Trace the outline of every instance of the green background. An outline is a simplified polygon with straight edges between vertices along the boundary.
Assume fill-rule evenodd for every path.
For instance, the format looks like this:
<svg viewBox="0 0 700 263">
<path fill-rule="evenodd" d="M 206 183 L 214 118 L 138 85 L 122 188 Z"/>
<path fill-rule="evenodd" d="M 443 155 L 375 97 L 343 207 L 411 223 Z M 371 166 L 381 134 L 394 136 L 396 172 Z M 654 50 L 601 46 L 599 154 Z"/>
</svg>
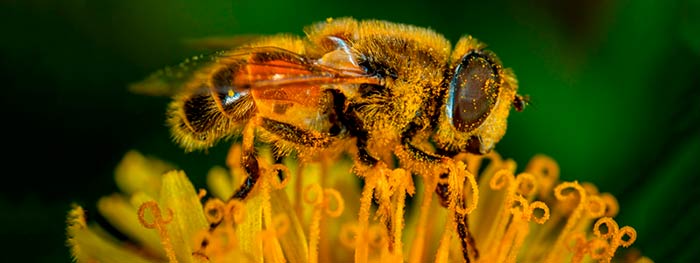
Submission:
<svg viewBox="0 0 700 263">
<path fill-rule="evenodd" d="M 112 180 L 113 168 L 129 148 L 169 160 L 186 170 L 196 186 L 204 186 L 204 175 L 209 166 L 223 164 L 226 145 L 217 147 L 206 153 L 186 154 L 171 142 L 163 121 L 167 99 L 130 94 L 125 87 L 160 68 L 199 53 L 184 45 L 182 40 L 220 35 L 289 33 L 301 34 L 302 26 L 331 17 L 349 16 L 382 19 L 433 28 L 454 42 L 463 34 L 470 34 L 487 43 L 518 76 L 521 93 L 531 95 L 532 105 L 523 112 L 511 114 L 508 133 L 496 149 L 503 155 L 515 159 L 522 167 L 532 155 L 543 152 L 559 162 L 564 180 L 590 181 L 617 197 L 621 205 L 620 224 L 635 226 L 639 236 L 634 246 L 658 262 L 687 262 L 700 260 L 699 222 L 700 88 L 700 5 L 697 1 L 612 1 L 598 0 L 571 2 L 554 0 L 522 1 L 439 2 L 377 1 L 255 1 L 251 0 L 209 1 L 105 1 L 67 0 L 59 2 L 6 0 L 0 2 L 0 85 L 2 89 L 1 117 L 3 162 L 0 197 L 0 236 L 3 262 L 69 262 L 65 239 L 65 215 L 72 202 L 86 206 L 94 220 L 94 204 L 99 197 L 117 190 Z"/>
</svg>

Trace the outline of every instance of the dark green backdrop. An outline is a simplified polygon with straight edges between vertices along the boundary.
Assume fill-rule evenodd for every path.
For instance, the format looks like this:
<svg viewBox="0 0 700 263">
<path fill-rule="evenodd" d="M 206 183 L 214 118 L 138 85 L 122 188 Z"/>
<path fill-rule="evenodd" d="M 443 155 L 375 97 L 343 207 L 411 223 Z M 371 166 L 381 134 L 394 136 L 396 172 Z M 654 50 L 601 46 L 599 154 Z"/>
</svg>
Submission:
<svg viewBox="0 0 700 263">
<path fill-rule="evenodd" d="M 287 1 L 220 0 L 201 3 L 194 1 L 65 0 L 61 3 L 37 0 L 0 2 L 0 81 L 2 88 L 2 132 L 3 170 L 0 197 L 0 230 L 4 262 L 69 262 L 68 251 L 64 244 L 65 215 L 72 201 L 91 208 L 100 196 L 117 190 L 112 180 L 113 168 L 127 150 L 136 149 L 165 158 L 185 169 L 198 187 L 205 185 L 203 176 L 210 165 L 222 164 L 226 146 L 218 147 L 208 153 L 186 154 L 170 142 L 163 115 L 167 99 L 130 94 L 125 87 L 156 69 L 196 54 L 182 44 L 182 40 L 217 35 L 291 33 L 301 34 L 302 26 L 331 17 L 346 16 L 383 19 L 433 28 L 455 42 L 461 34 L 470 34 L 484 41 L 517 73 L 522 93 L 531 95 L 533 105 L 522 113 L 512 113 L 508 133 L 496 149 L 522 165 L 535 153 L 547 153 L 559 162 L 564 180 L 590 181 L 618 197 L 622 207 L 618 222 L 636 227 L 639 236 L 635 246 L 658 262 L 686 262 L 700 258 L 700 240 L 696 223 L 700 221 L 698 156 L 700 149 L 700 5 L 697 0 L 677 1 L 579 1 L 573 4 L 558 0 L 418 3 L 402 1 L 385 2 L 360 0 L 331 3 L 317 0 L 294 3 Z"/>
</svg>

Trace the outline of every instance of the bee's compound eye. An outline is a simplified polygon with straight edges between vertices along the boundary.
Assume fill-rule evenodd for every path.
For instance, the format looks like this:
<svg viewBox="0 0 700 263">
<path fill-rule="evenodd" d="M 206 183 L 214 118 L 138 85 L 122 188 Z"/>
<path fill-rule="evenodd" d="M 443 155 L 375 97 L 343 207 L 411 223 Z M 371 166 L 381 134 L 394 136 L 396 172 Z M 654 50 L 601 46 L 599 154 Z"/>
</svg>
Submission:
<svg viewBox="0 0 700 263">
<path fill-rule="evenodd" d="M 495 104 L 498 96 L 500 81 L 497 65 L 494 64 L 490 58 L 483 54 L 473 52 L 466 55 L 455 69 L 454 75 L 449 86 L 449 95 L 447 103 L 447 114 L 451 117 L 453 126 L 458 130 L 462 132 L 467 132 L 479 126 L 486 118 Z"/>
</svg>

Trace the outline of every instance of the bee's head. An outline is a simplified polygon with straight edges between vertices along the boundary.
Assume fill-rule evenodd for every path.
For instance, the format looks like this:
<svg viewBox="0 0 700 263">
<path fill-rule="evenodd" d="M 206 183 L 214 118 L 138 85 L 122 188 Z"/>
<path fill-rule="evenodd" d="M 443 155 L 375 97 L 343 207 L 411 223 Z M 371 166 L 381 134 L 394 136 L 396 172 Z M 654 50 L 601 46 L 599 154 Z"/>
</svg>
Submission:
<svg viewBox="0 0 700 263">
<path fill-rule="evenodd" d="M 457 45 L 451 60 L 451 64 L 446 75 L 446 95 L 444 99 L 444 107 L 441 114 L 436 139 L 439 147 L 454 152 L 469 152 L 479 154 L 484 154 L 492 150 L 505 133 L 507 120 L 510 108 L 514 101 L 517 88 L 517 81 L 510 70 L 504 69 L 500 61 L 492 52 L 483 50 L 483 45 L 470 37 L 462 39 Z"/>
</svg>

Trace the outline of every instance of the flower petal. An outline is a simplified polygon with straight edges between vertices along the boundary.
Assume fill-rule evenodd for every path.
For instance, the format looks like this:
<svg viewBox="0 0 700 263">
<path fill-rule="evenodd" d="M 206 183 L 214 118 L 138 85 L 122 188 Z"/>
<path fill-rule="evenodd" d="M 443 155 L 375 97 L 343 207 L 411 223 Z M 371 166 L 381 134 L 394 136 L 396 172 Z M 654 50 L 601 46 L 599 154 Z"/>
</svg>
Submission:
<svg viewBox="0 0 700 263">
<path fill-rule="evenodd" d="M 167 228 L 174 251 L 179 262 L 195 262 L 192 256 L 193 249 L 194 247 L 192 243 L 196 235 L 201 232 L 206 230 L 208 226 L 204 214 L 199 198 L 192 184 L 183 171 L 172 171 L 167 173 L 163 176 L 162 187 L 160 194 L 160 204 L 163 211 L 170 209 L 172 212 L 172 222 L 167 224 Z"/>
<path fill-rule="evenodd" d="M 159 262 L 149 260 L 141 256 L 134 251 L 127 249 L 127 247 L 116 242 L 108 239 L 100 235 L 86 225 L 85 214 L 81 206 L 76 206 L 69 212 L 68 219 L 68 224 L 67 233 L 68 239 L 67 243 L 71 248 L 73 258 L 78 262 L 97 262 L 112 263 L 127 262 L 140 263 Z"/>
<path fill-rule="evenodd" d="M 273 213 L 276 217 L 283 213 L 289 220 L 290 226 L 287 232 L 279 238 L 282 247 L 287 261 L 290 262 L 308 262 L 308 249 L 306 237 L 298 218 L 294 212 L 294 210 L 285 191 L 276 190 L 271 192 L 271 201 L 274 205 L 272 207 Z"/>
<path fill-rule="evenodd" d="M 111 225 L 115 227 L 121 232 L 140 245 L 144 246 L 149 252 L 161 258 L 165 259 L 166 255 L 161 243 L 160 238 L 156 232 L 145 228 L 139 221 L 136 208 L 128 201 L 121 196 L 117 195 L 112 195 L 100 199 L 96 205 L 99 211 Z"/>
<path fill-rule="evenodd" d="M 230 198 L 234 194 L 234 190 L 229 171 L 224 168 L 219 166 L 215 166 L 209 170 L 207 178 L 207 184 L 212 194 L 213 195 L 223 200 Z"/>
<path fill-rule="evenodd" d="M 115 179 L 116 183 L 123 193 L 130 195 L 136 192 L 141 191 L 145 192 L 149 195 L 156 197 L 161 186 L 161 175 L 168 170 L 172 169 L 172 166 L 158 159 L 146 157 L 137 151 L 132 150 L 126 153 L 124 157 L 115 170 Z"/>
</svg>

